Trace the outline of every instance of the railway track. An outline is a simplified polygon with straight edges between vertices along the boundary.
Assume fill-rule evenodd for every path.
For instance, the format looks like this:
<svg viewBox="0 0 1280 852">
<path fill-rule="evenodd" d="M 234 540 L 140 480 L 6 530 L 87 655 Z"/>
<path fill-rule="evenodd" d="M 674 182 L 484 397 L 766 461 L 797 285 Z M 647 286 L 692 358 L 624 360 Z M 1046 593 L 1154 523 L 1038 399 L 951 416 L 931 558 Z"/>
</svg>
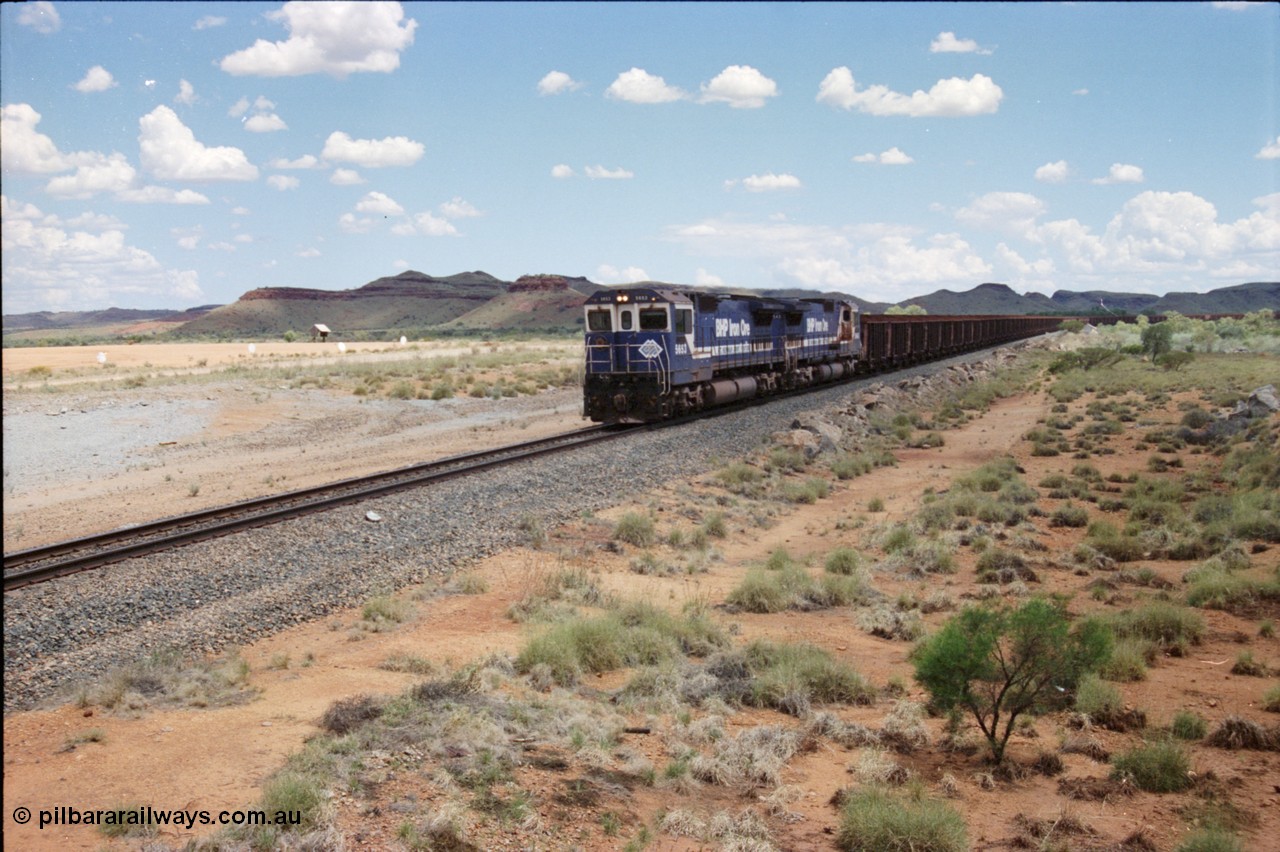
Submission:
<svg viewBox="0 0 1280 852">
<path fill-rule="evenodd" d="M 171 517 L 4 555 L 4 588 L 6 592 L 131 558 L 161 551 L 399 491 L 459 477 L 519 460 L 532 458 L 612 439 L 638 430 L 670 427 L 701 418 L 722 416 L 745 407 L 758 405 L 869 377 L 863 374 L 834 382 L 794 389 L 652 424 L 624 427 L 591 426 L 577 431 L 493 449 L 459 455 L 388 471 Z M 885 361 L 869 374 L 891 373 L 901 367 Z"/>
<path fill-rule="evenodd" d="M 143 523 L 89 536 L 5 554 L 3 567 L 5 592 L 134 557 L 149 554 L 414 487 L 440 482 L 524 459 L 530 459 L 618 437 L 631 430 L 593 426 L 581 430 L 489 450 L 458 455 L 401 468 Z"/>
</svg>

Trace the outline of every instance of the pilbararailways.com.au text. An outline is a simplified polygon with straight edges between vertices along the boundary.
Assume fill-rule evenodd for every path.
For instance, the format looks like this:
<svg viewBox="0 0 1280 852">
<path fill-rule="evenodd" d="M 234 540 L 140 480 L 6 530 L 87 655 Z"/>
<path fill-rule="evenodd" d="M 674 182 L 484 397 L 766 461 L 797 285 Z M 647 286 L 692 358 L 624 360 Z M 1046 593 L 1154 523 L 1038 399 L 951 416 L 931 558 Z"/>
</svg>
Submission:
<svg viewBox="0 0 1280 852">
<path fill-rule="evenodd" d="M 71 806 L 60 806 L 34 811 L 39 829 L 72 826 L 162 827 L 169 826 L 190 830 L 197 826 L 263 826 L 298 827 L 303 823 L 302 811 L 266 811 L 249 809 L 213 811 L 196 809 L 156 809 L 148 805 L 131 808 L 88 809 Z M 25 807 L 14 808 L 12 816 L 16 823 L 25 824 L 31 821 L 32 810 Z"/>
</svg>

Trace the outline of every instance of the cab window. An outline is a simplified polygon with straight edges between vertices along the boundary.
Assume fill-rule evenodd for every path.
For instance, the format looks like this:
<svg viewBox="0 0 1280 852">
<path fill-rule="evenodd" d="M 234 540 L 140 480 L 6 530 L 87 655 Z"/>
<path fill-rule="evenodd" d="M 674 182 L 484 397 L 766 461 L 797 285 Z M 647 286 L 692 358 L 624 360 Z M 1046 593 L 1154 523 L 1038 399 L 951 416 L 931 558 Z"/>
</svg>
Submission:
<svg viewBox="0 0 1280 852">
<path fill-rule="evenodd" d="M 693 310 L 678 308 L 676 312 L 675 332 L 679 334 L 685 335 L 693 333 Z"/>
<path fill-rule="evenodd" d="M 666 308 L 642 308 L 639 312 L 639 317 L 640 329 L 646 331 L 666 331 L 668 323 L 668 316 Z"/>
<path fill-rule="evenodd" d="M 587 317 L 589 330 L 599 332 L 607 332 L 612 330 L 612 315 L 610 309 L 596 309 L 588 311 Z"/>
<path fill-rule="evenodd" d="M 620 313 L 620 328 L 623 330 L 631 330 L 633 326 L 633 314 L 631 310 L 623 309 Z"/>
</svg>

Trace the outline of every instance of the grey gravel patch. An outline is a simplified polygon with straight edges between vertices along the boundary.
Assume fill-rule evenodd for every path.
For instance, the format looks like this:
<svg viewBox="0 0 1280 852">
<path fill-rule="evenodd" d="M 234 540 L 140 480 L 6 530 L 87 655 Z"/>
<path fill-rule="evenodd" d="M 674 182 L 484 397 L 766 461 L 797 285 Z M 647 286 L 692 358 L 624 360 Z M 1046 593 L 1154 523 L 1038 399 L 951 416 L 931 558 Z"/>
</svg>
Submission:
<svg viewBox="0 0 1280 852">
<path fill-rule="evenodd" d="M 198 655 L 253 641 L 398 588 L 436 578 L 526 540 L 519 523 L 535 519 L 545 530 L 592 512 L 637 499 L 650 489 L 703 474 L 712 459 L 736 458 L 790 424 L 800 412 L 839 404 L 883 375 L 651 432 L 642 432 L 596 446 L 515 464 L 421 490 L 409 491 L 145 557 L 9 593 L 4 608 L 5 710 L 30 708 L 124 664 L 166 648 Z M 984 356 L 979 353 L 892 374 L 895 381 Z M 381 522 L 369 523 L 368 512 L 381 516 Z"/>
<path fill-rule="evenodd" d="M 93 407 L 62 403 L 44 410 L 10 411 L 7 405 L 3 419 L 3 461 L 6 490 L 11 493 L 37 489 L 54 482 L 98 477 L 149 456 L 158 445 L 181 440 L 200 433 L 217 413 L 214 402 L 195 400 L 156 400 L 147 402 L 97 403 Z M 21 440 L 16 436 L 40 435 L 39 441 Z"/>
</svg>

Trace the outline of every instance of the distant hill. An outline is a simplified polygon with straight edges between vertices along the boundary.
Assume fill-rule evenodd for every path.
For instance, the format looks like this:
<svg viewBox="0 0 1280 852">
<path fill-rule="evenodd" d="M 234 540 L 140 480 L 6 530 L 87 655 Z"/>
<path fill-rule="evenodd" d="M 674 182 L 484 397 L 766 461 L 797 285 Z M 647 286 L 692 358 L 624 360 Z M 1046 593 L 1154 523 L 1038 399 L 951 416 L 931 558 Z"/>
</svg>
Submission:
<svg viewBox="0 0 1280 852">
<path fill-rule="evenodd" d="M 20 314 L 7 314 L 3 316 L 4 333 L 33 330 L 71 329 L 93 326 L 114 326 L 151 322 L 184 323 L 195 319 L 220 306 L 208 305 L 181 311 L 173 310 L 153 310 L 110 308 L 98 311 L 78 312 L 39 312 Z"/>
<path fill-rule="evenodd" d="M 930 314 L 1113 314 L 1158 314 L 1170 311 L 1186 314 L 1219 314 L 1244 313 L 1269 308 L 1280 309 L 1280 282 L 1254 282 L 1212 290 L 1206 293 L 1170 293 L 1163 297 L 1147 294 L 1098 291 L 1057 291 L 1050 298 L 1038 293 L 1018 294 L 1004 284 L 985 283 L 971 290 L 957 293 L 946 289 L 900 302 L 899 306 L 920 305 Z"/>
<path fill-rule="evenodd" d="M 326 324 L 338 338 L 357 332 L 380 332 L 440 326 L 505 293 L 507 284 L 483 272 L 470 272 L 439 278 L 411 270 L 395 276 L 380 278 L 354 290 L 331 291 L 301 288 L 261 288 L 247 292 L 235 303 L 223 306 L 182 327 L 179 336 L 218 335 L 248 335 L 279 336 L 290 330 L 304 334 L 316 323 Z"/>
<path fill-rule="evenodd" d="M 1152 308 L 1155 313 L 1174 311 L 1185 314 L 1202 313 L 1244 313 L 1269 308 L 1280 311 L 1280 282 L 1252 282 L 1244 284 L 1221 288 L 1205 294 L 1187 293 L 1170 293 L 1159 299 Z"/>
<path fill-rule="evenodd" d="M 437 331 L 481 334 L 502 331 L 571 331 L 581 328 L 584 299 L 604 287 L 585 278 L 551 274 L 532 274 L 508 283 L 480 270 L 439 277 L 411 270 L 348 290 L 271 287 L 252 290 L 230 305 L 206 305 L 184 311 L 112 309 L 91 312 L 33 313 L 3 316 L 5 343 L 46 343 L 87 334 L 110 338 L 167 333 L 174 337 L 279 337 L 291 330 L 304 336 L 316 322 L 329 326 L 333 339 Z M 931 315 L 1145 313 L 1175 311 L 1185 314 L 1242 313 L 1280 306 L 1280 282 L 1251 282 L 1202 293 L 1170 293 L 1163 297 L 1147 294 L 1097 291 L 1018 294 L 1005 284 L 985 283 L 966 291 L 941 290 L 900 302 L 898 306 L 919 305 Z M 864 313 L 882 313 L 891 306 L 844 293 L 794 289 L 751 290 L 767 297 L 853 299 Z M 651 281 L 629 285 L 688 290 L 688 285 Z"/>
<path fill-rule="evenodd" d="M 508 286 L 506 292 L 496 296 L 464 314 L 443 324 L 442 329 L 464 331 L 530 330 L 545 331 L 564 331 L 579 328 L 583 321 L 583 307 L 586 297 L 602 287 L 582 278 L 568 278 L 564 276 L 540 274 L 523 276 Z"/>
</svg>

